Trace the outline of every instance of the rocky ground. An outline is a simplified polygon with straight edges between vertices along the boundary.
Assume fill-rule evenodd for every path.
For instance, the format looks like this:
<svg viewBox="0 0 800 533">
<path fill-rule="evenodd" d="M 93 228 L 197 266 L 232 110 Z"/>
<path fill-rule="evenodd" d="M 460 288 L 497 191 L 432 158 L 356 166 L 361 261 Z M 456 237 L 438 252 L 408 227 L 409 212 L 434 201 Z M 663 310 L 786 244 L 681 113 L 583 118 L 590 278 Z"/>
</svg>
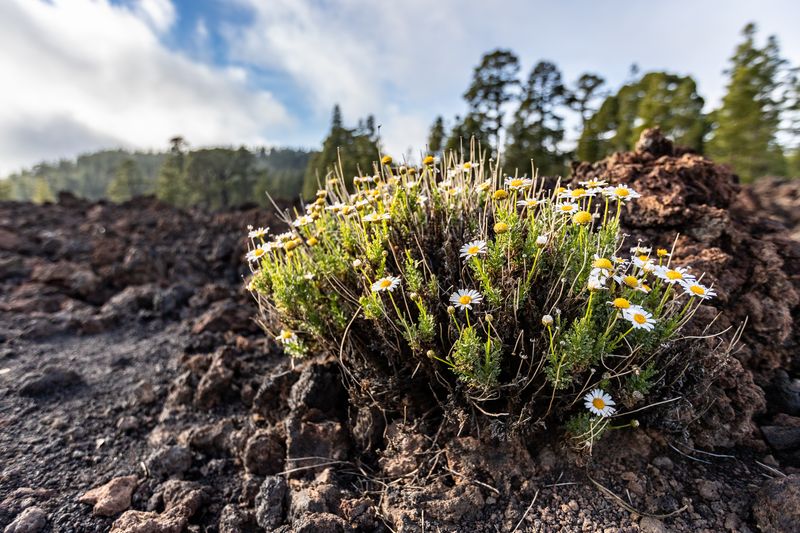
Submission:
<svg viewBox="0 0 800 533">
<path fill-rule="evenodd" d="M 630 233 L 664 241 L 681 232 L 680 254 L 724 285 L 718 304 L 731 324 L 751 316 L 737 360 L 714 389 L 718 405 L 706 413 L 695 435 L 672 435 L 650 428 L 614 432 L 597 447 L 589 464 L 583 464 L 553 442 L 501 442 L 444 428 L 435 413 L 418 420 L 349 405 L 334 360 L 316 359 L 292 365 L 252 322 L 254 307 L 242 286 L 243 229 L 248 224 L 278 226 L 273 214 L 252 209 L 216 215 L 182 212 L 147 198 L 120 205 L 83 202 L 65 195 L 52 205 L 0 203 L 0 527 L 7 531 L 103 531 L 130 532 L 205 531 L 609 531 L 800 531 L 800 371 L 796 354 L 800 305 L 800 245 L 782 226 L 790 220 L 766 205 L 775 188 L 741 190 L 730 174 L 695 155 L 683 154 L 654 136 L 633 152 L 574 169 L 578 177 L 602 173 L 646 192 L 638 218 L 626 220 Z"/>
</svg>

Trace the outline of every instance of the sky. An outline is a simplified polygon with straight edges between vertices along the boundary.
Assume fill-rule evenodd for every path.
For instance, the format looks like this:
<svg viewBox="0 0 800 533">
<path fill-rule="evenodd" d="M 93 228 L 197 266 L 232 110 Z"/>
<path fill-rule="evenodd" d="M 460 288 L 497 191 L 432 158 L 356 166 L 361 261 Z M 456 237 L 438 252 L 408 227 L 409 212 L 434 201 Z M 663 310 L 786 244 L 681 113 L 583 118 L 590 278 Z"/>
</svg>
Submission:
<svg viewBox="0 0 800 533">
<path fill-rule="evenodd" d="M 585 72 L 600 73 L 613 89 L 627 81 L 633 62 L 643 71 L 660 70 L 693 75 L 710 109 L 721 100 L 726 81 L 723 71 L 746 23 L 756 22 L 762 42 L 770 33 L 778 36 L 783 55 L 794 65 L 800 65 L 800 3 L 795 0 L 674 0 L 667 2 L 572 0 L 566 1 L 404 0 L 0 0 L 0 176 L 44 160 L 56 160 L 103 148 L 166 149 L 169 138 L 181 134 L 193 147 L 224 145 L 318 147 L 329 128 L 332 105 L 340 103 L 346 123 L 354 125 L 358 119 L 374 113 L 386 153 L 397 155 L 423 150 L 430 125 L 437 114 L 449 119 L 465 111 L 462 95 L 482 54 L 497 47 L 512 49 L 521 59 L 523 76 L 541 59 L 555 61 L 569 83 Z"/>
</svg>

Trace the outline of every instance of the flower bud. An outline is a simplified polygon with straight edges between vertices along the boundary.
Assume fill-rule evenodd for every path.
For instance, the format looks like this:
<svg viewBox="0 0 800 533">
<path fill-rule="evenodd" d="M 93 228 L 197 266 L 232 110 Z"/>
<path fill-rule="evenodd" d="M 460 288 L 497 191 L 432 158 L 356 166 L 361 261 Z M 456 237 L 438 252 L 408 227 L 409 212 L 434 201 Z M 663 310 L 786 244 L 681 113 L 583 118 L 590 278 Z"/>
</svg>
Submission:
<svg viewBox="0 0 800 533">
<path fill-rule="evenodd" d="M 554 320 L 552 316 L 548 314 L 547 314 L 542 317 L 541 321 L 542 323 L 545 327 L 549 327 L 553 324 Z"/>
</svg>

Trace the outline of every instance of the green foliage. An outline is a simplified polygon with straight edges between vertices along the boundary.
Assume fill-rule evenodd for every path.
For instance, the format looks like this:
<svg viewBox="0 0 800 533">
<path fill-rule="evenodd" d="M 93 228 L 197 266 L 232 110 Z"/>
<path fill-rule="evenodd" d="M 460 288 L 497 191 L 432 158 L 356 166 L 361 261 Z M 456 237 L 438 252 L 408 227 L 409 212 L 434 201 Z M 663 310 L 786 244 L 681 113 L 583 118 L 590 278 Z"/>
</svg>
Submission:
<svg viewBox="0 0 800 533">
<path fill-rule="evenodd" d="M 121 164 L 118 168 L 113 179 L 109 184 L 105 195 L 113 202 L 123 202 L 129 200 L 134 197 L 148 193 L 149 184 L 145 180 L 138 168 L 134 160 L 128 159 Z"/>
<path fill-rule="evenodd" d="M 786 162 L 777 140 L 782 108 L 786 102 L 778 90 L 781 85 L 780 78 L 785 62 L 780 56 L 778 44 L 774 36 L 769 37 L 764 47 L 758 47 L 755 42 L 756 27 L 750 23 L 743 30 L 744 41 L 739 45 L 731 59 L 730 78 L 721 107 L 713 113 L 713 135 L 709 143 L 708 153 L 714 160 L 730 164 L 745 182 L 763 175 L 772 174 L 784 175 L 786 171 Z"/>
<path fill-rule="evenodd" d="M 521 100 L 513 121 L 508 130 L 508 142 L 505 154 L 505 168 L 512 172 L 516 169 L 520 175 L 530 173 L 532 160 L 538 171 L 547 176 L 566 174 L 566 159 L 559 146 L 565 135 L 562 116 L 558 113 L 558 109 L 567 103 L 567 89 L 562 81 L 560 72 L 554 63 L 546 62 L 539 62 L 532 71 L 523 89 Z"/>
<path fill-rule="evenodd" d="M 608 96 L 598 110 L 586 123 L 578 142 L 576 153 L 579 160 L 595 161 L 613 152 L 631 150 L 644 129 L 657 126 L 679 145 L 702 151 L 707 124 L 702 112 L 704 102 L 697 92 L 696 84 L 691 77 L 659 72 L 646 73 L 639 81 L 625 85 L 614 95 Z"/>
<path fill-rule="evenodd" d="M 503 124 L 503 106 L 514 98 L 513 90 L 520 84 L 517 78 L 520 69 L 518 57 L 509 50 L 498 49 L 484 55 L 479 65 L 475 67 L 471 84 L 464 94 L 464 98 L 470 106 L 470 112 L 468 116 L 479 117 L 477 121 L 481 123 L 488 135 L 491 144 L 487 144 L 486 148 L 498 148 L 500 134 Z"/>
<path fill-rule="evenodd" d="M 343 166 L 341 171 L 345 177 L 345 183 L 347 187 L 352 187 L 352 181 L 355 176 L 369 175 L 373 173 L 372 162 L 378 157 L 380 149 L 374 124 L 374 120 L 371 116 L 356 129 L 349 129 L 343 126 L 340 107 L 336 105 L 333 111 L 331 129 L 328 135 L 324 140 L 321 151 L 312 155 L 308 162 L 303 183 L 302 193 L 304 198 L 312 198 L 317 190 L 325 186 L 326 177 L 338 169 L 340 162 Z"/>
<path fill-rule="evenodd" d="M 546 187 L 544 179 L 512 178 L 496 181 L 502 171 L 473 154 L 467 159 L 446 153 L 442 164 L 412 168 L 381 163 L 377 179 L 355 181 L 351 192 L 340 170 L 292 222 L 292 231 L 274 236 L 251 234 L 251 290 L 263 312 L 259 321 L 294 356 L 311 352 L 334 354 L 374 401 L 383 398 L 407 398 L 423 390 L 480 413 L 494 412 L 510 430 L 529 431 L 538 424 L 567 425 L 579 446 L 588 447 L 610 426 L 609 419 L 668 392 L 658 385 L 680 381 L 686 364 L 667 351 L 677 343 L 700 342 L 677 335 L 712 290 L 694 282 L 694 276 L 669 264 L 667 251 L 637 250 L 623 260 L 619 221 L 622 203 L 635 199 L 638 194 L 625 186 L 586 182 L 571 190 Z M 389 399 L 383 408 L 400 408 Z M 305 347 L 301 354 L 293 343 L 299 342 Z"/>
<path fill-rule="evenodd" d="M 438 116 L 431 127 L 428 139 L 428 150 L 433 153 L 440 153 L 444 147 L 445 137 L 446 135 L 443 117 Z"/>
<path fill-rule="evenodd" d="M 43 177 L 39 177 L 35 180 L 32 194 L 30 200 L 35 203 L 41 204 L 43 203 L 55 201 L 55 197 L 47 180 Z"/>
</svg>

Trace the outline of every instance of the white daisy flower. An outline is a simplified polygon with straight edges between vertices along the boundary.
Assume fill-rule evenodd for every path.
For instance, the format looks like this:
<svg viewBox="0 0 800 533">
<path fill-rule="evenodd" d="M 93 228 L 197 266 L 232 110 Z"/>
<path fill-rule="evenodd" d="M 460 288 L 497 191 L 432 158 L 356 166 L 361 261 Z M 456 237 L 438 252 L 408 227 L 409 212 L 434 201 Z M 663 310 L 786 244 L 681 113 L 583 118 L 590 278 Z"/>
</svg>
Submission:
<svg viewBox="0 0 800 533">
<path fill-rule="evenodd" d="M 555 211 L 562 214 L 571 215 L 580 210 L 578 204 L 570 202 L 564 203 L 559 203 L 554 206 Z"/>
<path fill-rule="evenodd" d="M 472 305 L 482 302 L 483 298 L 481 294 L 477 291 L 472 289 L 461 289 L 452 294 L 449 300 L 451 304 L 463 310 L 472 309 Z"/>
<path fill-rule="evenodd" d="M 486 180 L 476 185 L 476 190 L 479 192 L 486 192 L 491 189 L 492 184 L 491 180 Z"/>
<path fill-rule="evenodd" d="M 526 178 L 515 178 L 510 176 L 505 179 L 505 186 L 512 190 L 521 190 L 530 187 L 532 183 L 532 179 Z"/>
<path fill-rule="evenodd" d="M 308 215 L 304 215 L 299 217 L 291 223 L 293 224 L 292 225 L 296 227 L 300 227 L 305 226 L 312 223 L 314 219 L 310 216 Z"/>
<path fill-rule="evenodd" d="M 704 300 L 710 299 L 716 296 L 716 293 L 713 288 L 707 287 L 694 280 L 681 282 L 681 285 L 684 289 L 686 294 L 693 297 L 698 297 Z"/>
<path fill-rule="evenodd" d="M 601 417 L 608 417 L 614 414 L 617 410 L 613 407 L 615 403 L 610 395 L 600 389 L 595 389 L 584 396 L 585 407 L 592 413 Z"/>
<path fill-rule="evenodd" d="M 520 200 L 517 202 L 517 206 L 521 207 L 525 207 L 530 209 L 536 207 L 540 202 L 540 200 L 533 198 L 527 198 L 529 199 Z"/>
<path fill-rule="evenodd" d="M 605 283 L 608 278 L 601 275 L 590 275 L 587 281 L 587 287 L 590 291 L 601 290 L 605 289 Z"/>
<path fill-rule="evenodd" d="M 663 280 L 667 283 L 672 284 L 681 282 L 682 283 L 695 281 L 695 276 L 688 272 L 689 268 L 687 267 L 675 267 L 673 268 L 665 266 L 658 266 L 654 271 L 655 275 Z"/>
<path fill-rule="evenodd" d="M 535 242 L 537 246 L 543 246 L 547 244 L 549 238 L 547 234 L 538 235 Z"/>
<path fill-rule="evenodd" d="M 259 227 L 260 228 L 250 230 L 248 234 L 248 237 L 252 239 L 261 238 L 265 237 L 267 234 L 269 230 L 269 228 Z"/>
<path fill-rule="evenodd" d="M 613 276 L 613 279 L 621 286 L 647 293 L 650 292 L 650 288 L 644 283 L 644 281 L 635 276 L 628 274 L 626 275 L 620 274 Z"/>
<path fill-rule="evenodd" d="M 324 208 L 329 211 L 336 212 L 340 211 L 346 206 L 344 203 L 340 202 L 336 202 Z"/>
<path fill-rule="evenodd" d="M 246 259 L 251 262 L 255 262 L 261 259 L 270 251 L 271 247 L 268 243 L 266 243 L 256 247 L 248 252 L 246 256 Z"/>
<path fill-rule="evenodd" d="M 399 285 L 401 281 L 399 277 L 393 276 L 387 276 L 377 280 L 372 284 L 371 289 L 374 292 L 388 291 L 391 292 Z"/>
<path fill-rule="evenodd" d="M 313 273 L 309 272 L 308 272 L 303 275 L 303 278 L 309 281 L 311 281 L 315 279 L 315 275 Z"/>
<path fill-rule="evenodd" d="M 282 329 L 280 333 L 275 337 L 277 341 L 283 344 L 295 343 L 298 339 L 297 335 L 293 332 L 289 330 Z"/>
<path fill-rule="evenodd" d="M 649 331 L 654 330 L 655 321 L 652 317 L 652 314 L 648 312 L 638 305 L 630 305 L 628 308 L 623 310 L 623 317 L 631 323 L 634 329 L 643 329 Z"/>
<path fill-rule="evenodd" d="M 643 255 L 633 256 L 631 259 L 632 264 L 637 268 L 645 272 L 654 272 L 657 266 L 648 255 L 641 254 Z"/>
<path fill-rule="evenodd" d="M 476 256 L 480 254 L 485 254 L 487 249 L 486 246 L 486 242 L 482 240 L 476 240 L 471 242 L 470 242 L 463 245 L 460 250 L 460 257 L 468 259 Z"/>
<path fill-rule="evenodd" d="M 640 197 L 640 194 L 626 185 L 620 184 L 621 185 L 607 187 L 602 191 L 605 196 L 624 202 Z"/>
<path fill-rule="evenodd" d="M 642 246 L 639 243 L 635 246 L 630 248 L 630 252 L 632 256 L 637 255 L 649 255 L 651 252 L 651 248 Z"/>
<path fill-rule="evenodd" d="M 611 260 L 604 257 L 600 257 L 598 254 L 594 254 L 594 258 L 592 264 L 592 269 L 589 276 L 598 276 L 607 277 L 611 276 L 614 271 L 614 266 Z"/>
<path fill-rule="evenodd" d="M 376 212 L 372 212 L 362 217 L 365 222 L 379 222 L 377 221 L 387 220 L 391 219 L 391 214 L 387 213 L 380 214 Z"/>
<path fill-rule="evenodd" d="M 597 189 L 605 186 L 609 183 L 606 180 L 594 179 L 583 181 L 579 181 L 579 184 L 588 189 Z"/>
<path fill-rule="evenodd" d="M 594 196 L 595 192 L 587 190 L 583 188 L 577 188 L 575 189 L 567 189 L 559 193 L 558 197 L 564 199 L 577 200 L 584 197 Z"/>
</svg>

